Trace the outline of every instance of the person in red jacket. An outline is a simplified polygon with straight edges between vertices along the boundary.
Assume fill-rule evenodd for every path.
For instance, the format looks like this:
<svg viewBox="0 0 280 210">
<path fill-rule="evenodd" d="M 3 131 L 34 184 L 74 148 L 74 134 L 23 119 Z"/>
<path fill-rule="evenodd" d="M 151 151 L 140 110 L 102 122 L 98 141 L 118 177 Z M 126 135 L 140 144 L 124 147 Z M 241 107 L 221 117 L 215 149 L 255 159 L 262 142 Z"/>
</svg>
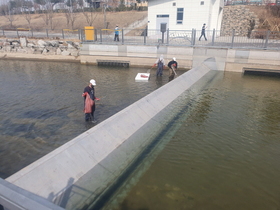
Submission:
<svg viewBox="0 0 280 210">
<path fill-rule="evenodd" d="M 95 123 L 96 121 L 94 120 L 95 104 L 95 100 L 100 100 L 100 99 L 95 97 L 95 93 L 94 86 L 96 86 L 96 81 L 93 79 L 91 79 L 89 85 L 84 88 L 84 91 L 82 95 L 84 98 L 84 105 L 85 121 L 91 121 Z"/>
</svg>

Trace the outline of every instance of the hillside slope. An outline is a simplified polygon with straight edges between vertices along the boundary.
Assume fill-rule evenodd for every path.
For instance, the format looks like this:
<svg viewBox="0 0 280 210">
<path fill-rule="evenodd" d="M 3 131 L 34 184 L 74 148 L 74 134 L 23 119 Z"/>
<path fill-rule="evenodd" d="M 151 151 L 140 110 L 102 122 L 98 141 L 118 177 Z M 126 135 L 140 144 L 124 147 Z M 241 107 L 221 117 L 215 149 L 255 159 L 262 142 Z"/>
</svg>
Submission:
<svg viewBox="0 0 280 210">
<path fill-rule="evenodd" d="M 106 28 L 113 29 L 117 25 L 121 28 L 127 27 L 133 23 L 143 20 L 148 15 L 148 11 L 125 11 L 121 12 L 106 12 L 106 16 L 103 12 L 96 12 L 94 15 L 94 21 L 93 26 L 97 29 Z M 253 6 L 247 5 L 243 5 L 246 9 L 252 12 L 256 15 L 259 20 L 259 24 L 255 26 L 255 30 L 258 29 L 276 31 L 280 31 L 280 7 Z M 43 31 L 46 29 L 51 29 L 50 24 L 48 27 L 45 22 L 46 16 L 43 14 L 32 14 L 31 17 L 31 28 L 35 31 Z M 67 24 L 67 19 L 65 13 L 54 13 L 52 30 L 53 29 L 59 30 L 64 29 L 72 29 L 71 24 Z M 75 20 L 73 25 L 73 29 L 81 29 L 85 26 L 89 26 L 83 13 L 75 13 Z M 29 28 L 29 24 L 24 15 L 14 15 L 13 28 Z M 10 29 L 11 27 L 7 17 L 3 16 L 0 16 L 0 29 Z M 241 20 L 232 18 L 231 15 L 227 15 L 231 18 L 227 21 L 234 25 L 240 25 Z M 224 32 L 226 22 L 224 20 L 222 23 L 222 29 Z M 223 17 L 225 17 L 228 10 L 225 8 Z M 245 19 L 244 14 L 239 17 Z M 236 7 L 234 6 L 224 6 L 227 7 Z M 249 26 L 241 26 L 244 27 L 252 27 L 248 25 Z M 228 28 L 232 29 L 232 27 L 227 27 Z M 233 28 L 239 28 L 234 26 Z M 277 14 L 272 15 L 277 12 Z"/>
<path fill-rule="evenodd" d="M 147 11 L 126 11 L 122 12 L 106 12 L 106 16 L 101 12 L 94 13 L 94 17 L 95 17 L 94 21 L 93 26 L 98 29 L 105 28 L 105 25 L 107 25 L 107 28 L 113 29 L 117 24 L 121 28 L 126 27 L 132 23 L 141 20 L 147 16 Z M 45 29 L 50 29 L 51 27 L 46 25 L 45 20 L 46 16 L 43 14 L 33 14 L 29 17 L 31 17 L 31 28 L 35 31 L 41 31 Z M 67 25 L 67 19 L 65 13 L 54 13 L 53 20 L 53 25 L 52 29 L 72 29 L 70 24 Z M 14 15 L 13 28 L 29 28 L 29 24 L 24 15 Z M 84 26 L 89 26 L 83 13 L 75 13 L 75 18 L 74 25 L 73 29 L 80 29 L 84 28 Z M 0 29 L 10 29 L 11 27 L 7 17 L 3 16 L 0 16 Z"/>
<path fill-rule="evenodd" d="M 248 6 L 248 8 L 258 16 L 259 20 L 259 24 L 258 28 L 259 30 L 263 30 L 280 31 L 280 6 Z"/>
</svg>

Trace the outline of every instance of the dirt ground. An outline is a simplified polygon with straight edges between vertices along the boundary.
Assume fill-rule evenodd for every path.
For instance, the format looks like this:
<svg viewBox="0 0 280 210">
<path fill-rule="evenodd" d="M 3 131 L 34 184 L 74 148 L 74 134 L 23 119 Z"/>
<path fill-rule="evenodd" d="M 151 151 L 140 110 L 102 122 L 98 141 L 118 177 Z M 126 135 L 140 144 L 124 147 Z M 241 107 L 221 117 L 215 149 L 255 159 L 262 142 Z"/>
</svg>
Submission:
<svg viewBox="0 0 280 210">
<path fill-rule="evenodd" d="M 121 28 L 126 27 L 132 23 L 142 19 L 147 16 L 147 11 L 127 11 L 123 12 L 106 12 L 106 16 L 104 13 L 100 12 L 95 13 L 94 17 L 95 17 L 93 25 L 96 29 L 106 28 L 105 25 L 108 25 L 107 28 L 112 29 L 117 25 Z M 31 28 L 35 31 L 41 31 L 45 29 L 50 29 L 50 26 L 46 25 L 44 20 L 46 16 L 43 14 L 31 14 Z M 53 19 L 53 29 L 72 29 L 71 25 L 67 25 L 67 19 L 65 13 L 55 13 Z M 25 28 L 25 29 L 29 28 L 28 22 L 24 15 L 15 15 L 14 17 L 13 28 Z M 81 29 L 85 26 L 89 26 L 83 13 L 75 13 L 76 16 L 73 29 Z M 11 29 L 8 19 L 4 16 L 0 16 L 0 29 Z"/>
</svg>

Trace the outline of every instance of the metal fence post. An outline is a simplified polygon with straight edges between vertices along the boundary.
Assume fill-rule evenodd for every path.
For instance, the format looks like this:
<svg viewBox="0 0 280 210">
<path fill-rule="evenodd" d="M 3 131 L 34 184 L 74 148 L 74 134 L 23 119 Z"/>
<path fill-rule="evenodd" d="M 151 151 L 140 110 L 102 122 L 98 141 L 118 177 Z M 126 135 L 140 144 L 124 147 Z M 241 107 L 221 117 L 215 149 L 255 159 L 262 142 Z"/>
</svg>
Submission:
<svg viewBox="0 0 280 210">
<path fill-rule="evenodd" d="M 191 34 L 191 46 L 193 46 L 194 34 L 194 29 L 192 29 Z"/>
<path fill-rule="evenodd" d="M 124 44 L 124 37 L 123 28 L 122 31 L 122 44 Z"/>
<path fill-rule="evenodd" d="M 62 36 L 64 40 L 64 30 L 62 28 Z"/>
<path fill-rule="evenodd" d="M 3 30 L 2 28 L 3 34 L 4 37 L 5 35 L 4 28 Z"/>
<path fill-rule="evenodd" d="M 94 29 L 94 41 L 97 41 L 97 29 Z"/>
<path fill-rule="evenodd" d="M 215 34 L 215 29 L 213 29 L 212 40 L 212 46 L 214 46 Z"/>
<path fill-rule="evenodd" d="M 100 29 L 100 41 L 102 44 L 102 29 Z"/>
<path fill-rule="evenodd" d="M 147 39 L 146 41 L 147 35 L 148 30 L 147 32 L 147 25 L 146 28 L 144 30 L 144 45 L 146 45 L 146 43 Z"/>
<path fill-rule="evenodd" d="M 234 40 L 235 33 L 235 29 L 232 30 L 232 35 L 231 48 L 233 48 Z"/>
<path fill-rule="evenodd" d="M 18 28 L 17 30 L 16 28 L 18 39 L 19 37 Z"/>
<path fill-rule="evenodd" d="M 169 44 L 169 27 L 167 30 L 167 39 L 166 42 L 168 46 Z"/>
<path fill-rule="evenodd" d="M 31 29 L 32 38 L 34 35 L 33 34 L 33 30 Z"/>
<path fill-rule="evenodd" d="M 196 29 L 192 29 L 192 33 L 191 42 L 191 46 L 194 46 L 196 41 Z"/>
<path fill-rule="evenodd" d="M 49 38 L 48 33 L 48 29 L 46 29 L 46 34 L 48 39 Z"/>
<path fill-rule="evenodd" d="M 264 49 L 267 49 L 269 36 L 270 36 L 270 30 L 268 30 L 266 34 L 266 40 L 264 45 Z"/>
</svg>

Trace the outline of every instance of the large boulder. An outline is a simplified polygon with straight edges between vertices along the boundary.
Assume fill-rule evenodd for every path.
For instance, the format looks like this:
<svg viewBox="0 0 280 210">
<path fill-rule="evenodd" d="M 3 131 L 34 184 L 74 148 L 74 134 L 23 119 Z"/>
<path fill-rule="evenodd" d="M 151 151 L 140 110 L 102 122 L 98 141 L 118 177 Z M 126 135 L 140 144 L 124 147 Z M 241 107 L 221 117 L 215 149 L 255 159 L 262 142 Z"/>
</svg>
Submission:
<svg viewBox="0 0 280 210">
<path fill-rule="evenodd" d="M 35 46 L 35 44 L 33 43 L 27 43 L 27 47 L 30 48 L 36 47 Z"/>
<path fill-rule="evenodd" d="M 46 55 L 49 51 L 48 49 L 44 48 L 44 51 L 43 49 L 42 54 Z"/>
<path fill-rule="evenodd" d="M 27 53 L 27 49 L 25 48 L 17 48 L 16 52 L 21 53 Z"/>
<path fill-rule="evenodd" d="M 48 46 L 55 47 L 59 47 L 59 42 L 54 40 L 52 41 L 47 41 Z"/>
<path fill-rule="evenodd" d="M 11 47 L 12 46 L 8 45 L 3 48 L 5 52 L 11 52 Z"/>
<path fill-rule="evenodd" d="M 26 47 L 27 45 L 27 41 L 25 37 L 21 37 L 20 39 L 20 43 L 21 47 Z"/>
<path fill-rule="evenodd" d="M 57 55 L 61 55 L 62 52 L 60 48 L 57 48 L 56 53 Z"/>
<path fill-rule="evenodd" d="M 41 40 L 38 40 L 37 43 L 39 47 L 44 47 L 48 45 L 45 41 Z"/>
<path fill-rule="evenodd" d="M 61 55 L 68 56 L 70 55 L 70 52 L 66 50 L 65 50 L 63 51 L 62 51 Z"/>
<path fill-rule="evenodd" d="M 71 50 L 71 55 L 74 56 L 78 56 L 79 55 L 79 51 L 77 50 L 73 50 L 72 52 Z"/>
<path fill-rule="evenodd" d="M 20 45 L 20 43 L 16 41 L 13 41 L 12 44 L 14 47 L 19 47 Z"/>
<path fill-rule="evenodd" d="M 27 50 L 27 54 L 34 54 L 35 49 L 33 48 L 29 48 L 28 46 Z"/>
<path fill-rule="evenodd" d="M 43 50 L 42 48 L 34 48 L 34 54 L 42 54 Z"/>
</svg>

